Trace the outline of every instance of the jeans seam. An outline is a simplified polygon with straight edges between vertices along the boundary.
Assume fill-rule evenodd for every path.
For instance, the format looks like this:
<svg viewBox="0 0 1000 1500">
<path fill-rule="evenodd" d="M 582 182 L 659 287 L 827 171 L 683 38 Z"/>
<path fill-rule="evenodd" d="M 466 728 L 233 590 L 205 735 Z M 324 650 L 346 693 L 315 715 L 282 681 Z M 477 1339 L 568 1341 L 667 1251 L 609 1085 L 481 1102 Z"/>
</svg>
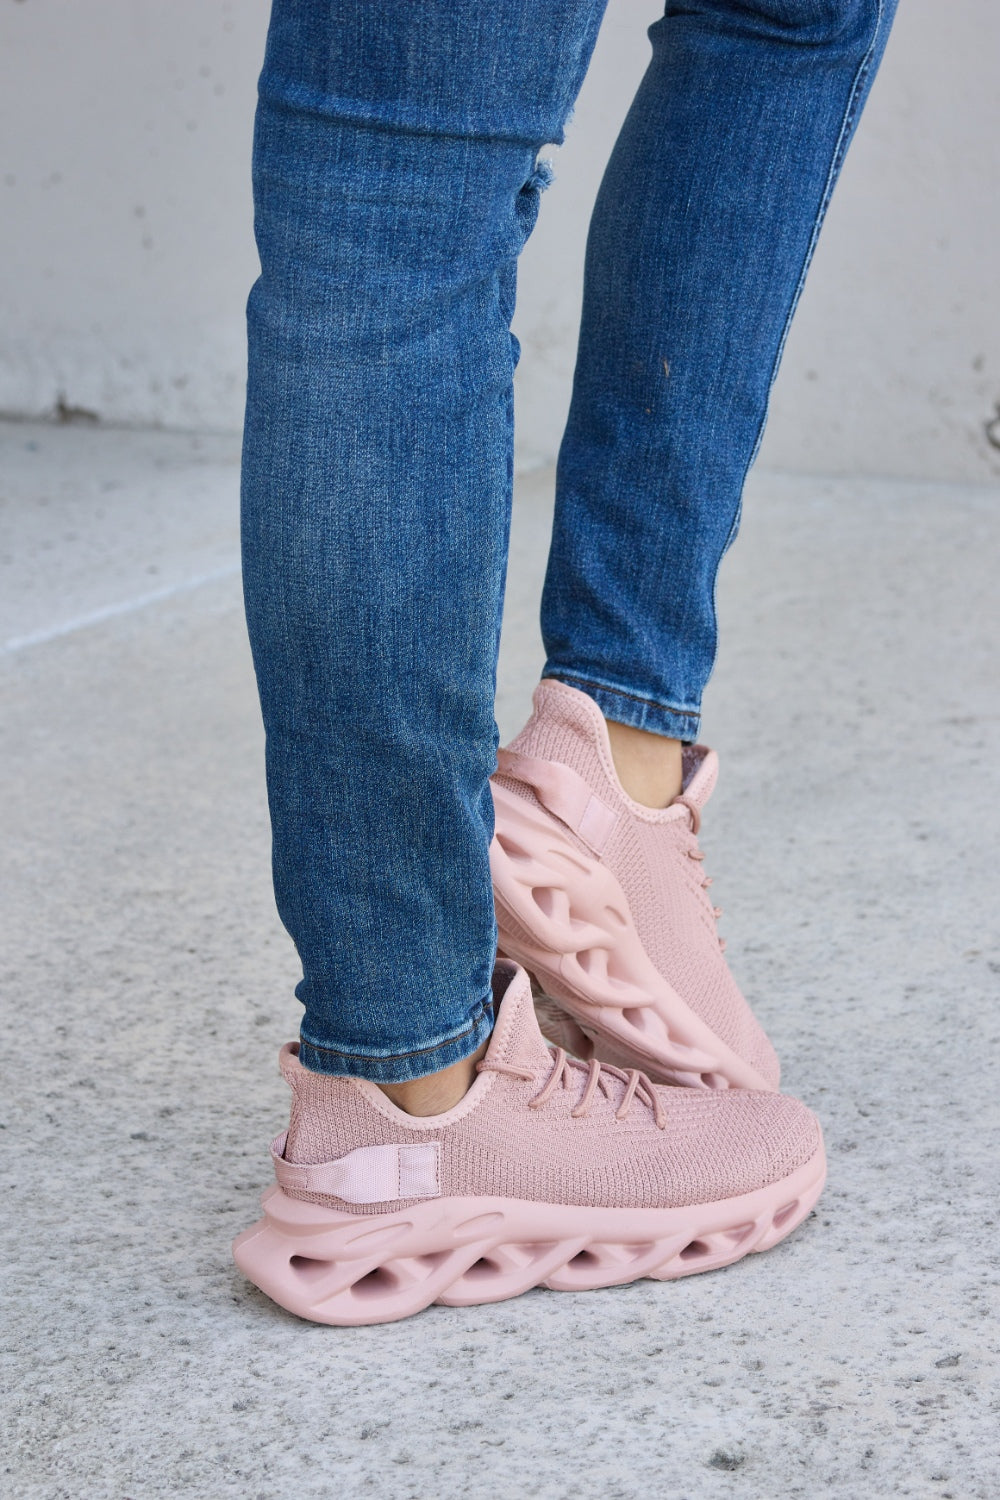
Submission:
<svg viewBox="0 0 1000 1500">
<path fill-rule="evenodd" d="M 876 15 L 871 37 L 858 66 L 845 107 L 844 114 L 818 208 L 816 218 L 790 305 L 785 319 L 772 367 L 768 390 L 773 386 L 790 329 L 825 219 L 836 181 L 847 151 L 847 140 L 857 115 L 857 102 L 860 90 L 869 72 L 884 15 L 884 0 L 875 0 Z M 747 468 L 748 473 L 759 448 L 765 424 L 762 417 L 754 447 Z"/>
<path fill-rule="evenodd" d="M 576 674 L 563 673 L 558 674 L 548 673 L 547 677 L 568 683 L 577 682 L 589 687 L 650 707 L 680 716 L 701 719 L 701 709 L 662 703 L 655 699 L 643 696 Z"/>
<path fill-rule="evenodd" d="M 330 1048 L 314 1042 L 300 1033 L 300 1040 L 312 1050 L 330 1057 L 341 1057 L 360 1062 L 391 1062 L 441 1051 L 475 1031 L 479 1022 L 492 1007 L 491 1003 L 485 1000 L 480 1003 L 469 1024 L 460 1031 L 430 1046 L 399 1053 L 366 1053 L 358 1054 L 338 1048 Z"/>
<path fill-rule="evenodd" d="M 727 538 L 719 560 L 727 553 L 735 539 L 742 515 L 744 487 L 761 445 L 766 424 L 770 396 L 782 358 L 791 326 L 812 261 L 840 169 L 846 154 L 848 138 L 857 116 L 857 103 L 860 91 L 869 72 L 885 13 L 885 0 L 875 0 L 875 20 L 869 41 L 854 76 L 812 230 L 772 364 L 768 384 L 768 397 L 758 427 L 754 443 L 741 479 L 739 497 Z M 717 564 L 712 589 L 713 619 L 716 619 L 716 592 L 719 568 Z M 714 647 L 708 675 L 714 670 L 718 651 L 718 631 L 716 626 Z"/>
</svg>

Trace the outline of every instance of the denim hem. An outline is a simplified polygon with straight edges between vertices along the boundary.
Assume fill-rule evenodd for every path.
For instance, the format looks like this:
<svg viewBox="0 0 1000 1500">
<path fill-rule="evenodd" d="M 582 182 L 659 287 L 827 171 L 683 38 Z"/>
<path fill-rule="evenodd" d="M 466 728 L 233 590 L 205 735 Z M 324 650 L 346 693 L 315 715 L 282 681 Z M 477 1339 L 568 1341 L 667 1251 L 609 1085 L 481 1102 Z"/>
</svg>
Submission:
<svg viewBox="0 0 1000 1500">
<path fill-rule="evenodd" d="M 485 1000 L 477 1006 L 468 1026 L 456 1035 L 436 1043 L 400 1054 L 357 1054 L 315 1044 L 300 1036 L 299 1062 L 310 1071 L 329 1075 L 360 1077 L 376 1083 L 402 1083 L 436 1072 L 471 1055 L 491 1034 L 495 1019 L 491 1000 Z"/>
<path fill-rule="evenodd" d="M 697 710 L 664 705 L 595 681 L 560 671 L 544 673 L 545 678 L 554 678 L 587 693 L 598 705 L 605 716 L 617 722 L 690 743 L 696 742 L 700 730 L 701 716 Z"/>
</svg>

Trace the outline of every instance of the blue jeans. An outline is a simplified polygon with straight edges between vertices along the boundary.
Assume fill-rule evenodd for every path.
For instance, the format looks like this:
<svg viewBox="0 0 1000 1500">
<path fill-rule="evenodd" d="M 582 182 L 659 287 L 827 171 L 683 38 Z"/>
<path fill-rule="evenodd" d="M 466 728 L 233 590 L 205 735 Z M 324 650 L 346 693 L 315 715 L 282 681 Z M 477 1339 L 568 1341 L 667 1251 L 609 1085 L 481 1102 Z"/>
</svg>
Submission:
<svg viewBox="0 0 1000 1500">
<path fill-rule="evenodd" d="M 264 718 L 276 902 L 303 962 L 301 1058 L 309 1069 L 401 1082 L 469 1056 L 488 1035 L 495 929 L 488 855 L 494 820 L 489 785 L 498 739 L 493 710 L 512 483 L 512 377 L 519 351 L 510 330 L 518 255 L 535 221 L 546 174 L 536 161 L 544 142 L 559 142 L 592 53 L 603 0 L 325 0 L 273 0 L 254 145 L 255 226 L 263 271 L 249 298 L 249 375 L 243 474 L 243 546 L 246 610 Z M 742 485 L 763 431 L 769 391 L 832 187 L 885 42 L 895 0 L 680 0 L 649 30 L 654 54 L 613 152 L 593 214 L 574 395 L 559 460 L 555 525 L 542 605 L 545 671 L 591 694 L 608 718 L 690 741 L 716 650 L 714 587 L 719 561 L 737 531 Z"/>
</svg>

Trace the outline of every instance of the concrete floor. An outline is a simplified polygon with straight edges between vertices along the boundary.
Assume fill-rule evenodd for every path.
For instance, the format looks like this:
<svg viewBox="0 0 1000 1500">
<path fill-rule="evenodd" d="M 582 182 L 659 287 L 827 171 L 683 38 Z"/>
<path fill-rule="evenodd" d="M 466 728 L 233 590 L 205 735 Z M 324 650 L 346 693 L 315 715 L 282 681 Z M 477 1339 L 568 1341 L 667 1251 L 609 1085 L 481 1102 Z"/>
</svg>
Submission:
<svg viewBox="0 0 1000 1500">
<path fill-rule="evenodd" d="M 717 1274 L 577 1296 L 538 1292 L 496 1307 L 430 1311 L 408 1323 L 348 1332 L 296 1322 L 244 1282 L 228 1258 L 230 1237 L 252 1220 L 286 1102 L 274 1053 L 297 1029 L 294 956 L 272 910 L 258 717 L 236 576 L 237 447 L 231 439 L 9 425 L 0 434 L 4 478 L 2 596 L 4 899 L 3 1286 L 1 1493 L 28 1500 L 170 1497 L 613 1500 L 887 1496 L 993 1500 L 1000 1491 L 997 1291 L 1000 824 L 996 590 L 1000 491 L 757 475 L 719 593 L 724 639 L 705 735 L 722 750 L 723 777 L 704 835 L 732 960 L 784 1060 L 785 1086 L 818 1109 L 826 1126 L 832 1173 L 817 1213 L 782 1247 Z M 541 659 L 534 625 L 552 476 L 536 474 L 519 489 L 499 713 L 505 736 L 519 727 Z"/>
</svg>

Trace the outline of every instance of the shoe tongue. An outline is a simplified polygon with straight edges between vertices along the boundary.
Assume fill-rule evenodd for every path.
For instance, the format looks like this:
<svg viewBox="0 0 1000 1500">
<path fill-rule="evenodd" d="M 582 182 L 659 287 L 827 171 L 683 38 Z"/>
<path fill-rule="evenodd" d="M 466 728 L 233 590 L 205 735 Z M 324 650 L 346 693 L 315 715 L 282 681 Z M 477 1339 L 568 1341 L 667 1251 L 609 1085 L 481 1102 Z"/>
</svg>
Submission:
<svg viewBox="0 0 1000 1500">
<path fill-rule="evenodd" d="M 714 789 L 718 776 L 718 757 L 716 752 L 702 745 L 688 745 L 683 748 L 683 775 L 682 794 L 684 798 L 700 809 L 707 803 Z"/>
<path fill-rule="evenodd" d="M 499 1002 L 494 1028 L 486 1056 L 490 1060 L 537 1071 L 551 1066 L 551 1054 L 542 1036 L 536 1019 L 529 977 L 524 969 L 507 960 L 498 960 L 493 976 L 494 995 Z"/>
</svg>

